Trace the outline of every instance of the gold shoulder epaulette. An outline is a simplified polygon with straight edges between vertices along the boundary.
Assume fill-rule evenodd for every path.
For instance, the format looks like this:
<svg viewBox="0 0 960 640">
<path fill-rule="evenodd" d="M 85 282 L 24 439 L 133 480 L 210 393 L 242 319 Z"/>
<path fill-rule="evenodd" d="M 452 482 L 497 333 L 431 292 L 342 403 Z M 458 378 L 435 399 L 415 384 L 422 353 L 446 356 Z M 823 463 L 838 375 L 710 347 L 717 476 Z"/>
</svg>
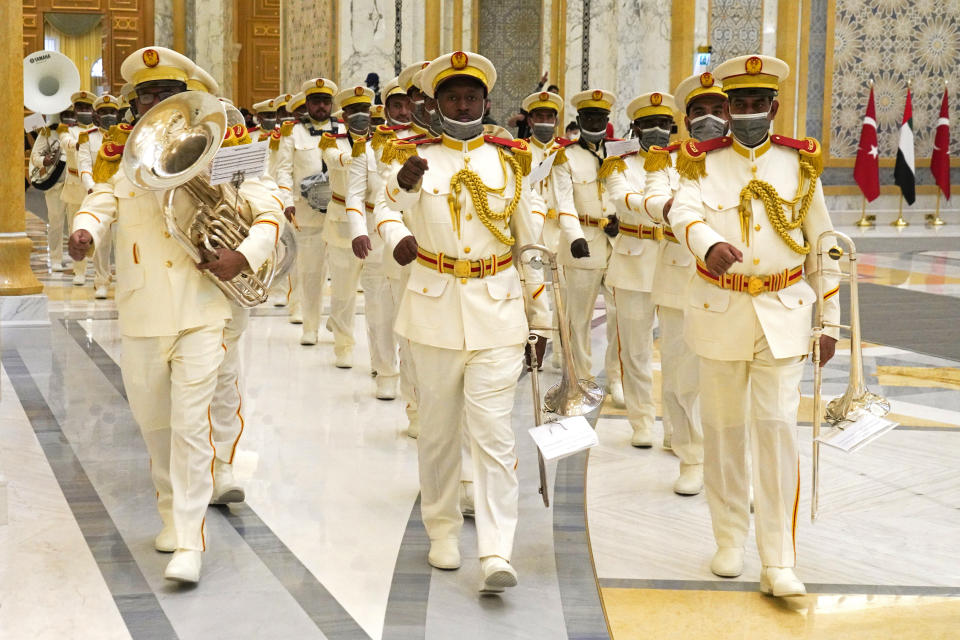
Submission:
<svg viewBox="0 0 960 640">
<path fill-rule="evenodd" d="M 771 135 L 771 141 L 775 144 L 797 150 L 802 162 L 808 163 L 815 179 L 821 175 L 823 168 L 823 164 L 821 150 L 821 146 L 816 139 L 809 137 L 802 139 L 794 139 L 779 135 Z"/>
<path fill-rule="evenodd" d="M 559 147 L 553 152 L 556 156 L 552 166 L 557 166 L 565 163 L 567 160 L 565 152 L 565 147 Z"/>
<path fill-rule="evenodd" d="M 121 124 L 113 125 L 110 129 L 107 136 L 108 141 L 112 142 L 118 145 L 124 145 L 132 130 L 132 126 L 122 123 Z"/>
<path fill-rule="evenodd" d="M 532 169 L 532 154 L 526 142 L 521 139 L 515 139 L 514 142 L 519 144 L 510 148 L 513 155 L 519 164 L 523 175 L 525 176 L 529 175 Z"/>
<path fill-rule="evenodd" d="M 371 142 L 372 147 L 374 150 L 378 150 L 389 141 L 395 139 L 397 137 L 395 132 L 384 125 L 378 125 L 373 135 Z"/>
<path fill-rule="evenodd" d="M 78 145 L 87 143 L 89 140 L 89 133 L 85 131 L 79 134 L 78 139 Z"/>
<path fill-rule="evenodd" d="M 56 130 L 58 134 L 66 134 L 69 128 L 66 124 L 60 123 L 57 128 Z"/>
<path fill-rule="evenodd" d="M 619 156 L 614 155 L 606 158 L 598 171 L 597 177 L 601 180 L 613 175 L 614 171 L 622 173 L 627 169 L 625 161 Z"/>
<path fill-rule="evenodd" d="M 672 166 L 672 162 L 670 156 L 670 152 L 667 148 L 658 146 L 653 146 L 648 150 L 643 169 L 647 172 L 653 172 L 662 170 Z"/>
<path fill-rule="evenodd" d="M 269 136 L 270 141 L 269 143 L 271 151 L 278 151 L 281 139 L 281 135 L 279 130 L 274 130 Z"/>
<path fill-rule="evenodd" d="M 322 150 L 331 149 L 336 148 L 337 144 L 336 142 L 337 138 L 333 135 L 327 132 L 322 134 L 318 146 Z"/>
<path fill-rule="evenodd" d="M 364 155 L 366 150 L 366 144 L 368 139 L 365 137 L 360 137 L 355 140 L 352 148 L 351 157 L 356 158 Z"/>
<path fill-rule="evenodd" d="M 406 142 L 399 140 L 394 140 L 389 143 L 388 147 L 390 154 L 389 159 L 386 159 L 387 149 L 384 154 L 384 163 L 396 162 L 403 163 L 408 159 L 418 155 L 418 145 L 411 142 Z"/>
<path fill-rule="evenodd" d="M 290 135 L 292 133 L 295 122 L 293 121 L 288 121 L 283 123 L 280 130 L 281 136 L 285 137 Z"/>
<path fill-rule="evenodd" d="M 124 146 L 107 141 L 102 144 L 93 167 L 93 180 L 97 183 L 107 182 L 119 169 L 122 157 Z"/>
</svg>

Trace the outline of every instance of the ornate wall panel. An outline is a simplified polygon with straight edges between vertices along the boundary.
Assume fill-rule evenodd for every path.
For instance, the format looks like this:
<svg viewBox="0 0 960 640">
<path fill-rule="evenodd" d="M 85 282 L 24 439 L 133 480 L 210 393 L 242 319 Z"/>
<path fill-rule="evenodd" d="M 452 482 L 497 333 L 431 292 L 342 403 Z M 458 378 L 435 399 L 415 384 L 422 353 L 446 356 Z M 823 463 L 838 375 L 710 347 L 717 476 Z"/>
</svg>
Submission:
<svg viewBox="0 0 960 640">
<path fill-rule="evenodd" d="M 541 0 L 486 0 L 479 14 L 478 37 L 478 52 L 491 60 L 498 71 L 497 83 L 491 95 L 492 104 L 491 113 L 496 121 L 504 126 L 508 116 L 518 111 L 522 99 L 534 91 L 542 71 L 540 67 Z"/>
<path fill-rule="evenodd" d="M 280 13 L 279 0 L 254 0 L 238 2 L 237 27 L 238 42 L 241 46 L 238 64 L 238 85 L 236 93 L 239 105 L 250 107 L 255 103 L 274 97 L 280 93 Z"/>
<path fill-rule="evenodd" d="M 154 0 L 23 0 L 23 42 L 25 55 L 43 48 L 44 13 L 51 12 L 74 13 L 96 13 L 105 15 L 106 37 L 104 51 L 104 68 L 107 72 L 112 93 L 117 94 L 124 83 L 120 71 L 121 62 L 130 52 L 154 42 Z"/>
<path fill-rule="evenodd" d="M 764 21 L 764 0 L 710 0 L 710 42 L 713 47 L 712 66 L 737 56 L 761 52 Z"/>
<path fill-rule="evenodd" d="M 334 2 L 317 2 L 313 0 L 283 0 L 283 86 L 280 90 L 292 93 L 298 92 L 301 82 L 319 75 L 338 81 L 336 48 L 337 42 L 335 25 L 336 13 Z"/>
</svg>

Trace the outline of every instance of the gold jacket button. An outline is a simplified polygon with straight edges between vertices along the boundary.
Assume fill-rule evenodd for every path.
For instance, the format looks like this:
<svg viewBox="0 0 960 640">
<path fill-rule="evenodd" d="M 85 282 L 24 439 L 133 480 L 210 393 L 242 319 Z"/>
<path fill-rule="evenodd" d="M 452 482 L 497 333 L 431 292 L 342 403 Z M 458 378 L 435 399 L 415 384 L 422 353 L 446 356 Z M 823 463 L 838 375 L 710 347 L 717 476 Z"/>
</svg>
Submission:
<svg viewBox="0 0 960 640">
<path fill-rule="evenodd" d="M 703 306 L 705 309 L 708 309 L 710 305 L 708 304 L 710 303 L 704 303 Z"/>
<path fill-rule="evenodd" d="M 438 194 L 439 192 L 440 191 L 436 188 L 434 188 L 433 191 L 434 194 Z"/>
<path fill-rule="evenodd" d="M 164 263 L 167 268 L 171 268 L 173 265 L 172 261 L 168 260 Z"/>
<path fill-rule="evenodd" d="M 131 197 L 135 197 L 135 192 L 130 192 L 129 195 Z"/>
<path fill-rule="evenodd" d="M 467 278 L 461 278 L 461 282 L 462 284 L 466 284 L 467 282 Z"/>
<path fill-rule="evenodd" d="M 471 252 L 471 248 L 469 247 L 465 247 L 464 250 L 465 253 L 469 253 Z"/>
<path fill-rule="evenodd" d="M 760 231 L 761 229 L 761 225 L 758 224 L 754 227 L 756 231 Z"/>
<path fill-rule="evenodd" d="M 166 231 L 165 230 L 163 234 L 165 238 L 169 238 L 172 236 Z"/>
<path fill-rule="evenodd" d="M 467 214 L 465 217 L 467 221 L 472 220 L 472 214 Z"/>
<path fill-rule="evenodd" d="M 758 265 L 760 261 L 760 259 L 758 258 L 754 258 L 753 263 L 756 265 Z"/>
<path fill-rule="evenodd" d="M 428 287 L 427 289 L 426 287 L 422 289 L 423 294 L 428 292 Z"/>
<path fill-rule="evenodd" d="M 672 259 L 672 264 L 674 265 L 678 264 L 677 263 L 675 259 L 673 261 Z"/>
</svg>

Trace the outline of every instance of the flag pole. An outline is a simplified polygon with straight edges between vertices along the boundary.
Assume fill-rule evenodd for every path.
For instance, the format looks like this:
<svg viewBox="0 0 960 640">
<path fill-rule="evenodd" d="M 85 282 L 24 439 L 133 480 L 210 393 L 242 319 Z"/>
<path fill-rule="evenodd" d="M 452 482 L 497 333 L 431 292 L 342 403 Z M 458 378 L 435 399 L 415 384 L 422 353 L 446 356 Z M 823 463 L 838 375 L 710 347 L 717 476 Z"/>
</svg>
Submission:
<svg viewBox="0 0 960 640">
<path fill-rule="evenodd" d="M 898 218 L 890 224 L 894 227 L 903 229 L 902 228 L 909 226 L 909 222 L 903 218 L 903 201 L 904 199 L 902 189 L 901 190 L 898 206 Z M 907 80 L 908 88 L 908 97 L 909 95 L 909 91 L 912 84 L 912 80 Z"/>
<path fill-rule="evenodd" d="M 862 210 L 860 219 L 855 223 L 857 227 L 866 228 L 871 228 L 875 226 L 875 215 L 866 215 L 866 203 L 867 205 L 866 197 L 862 195 Z"/>
<path fill-rule="evenodd" d="M 940 215 L 940 206 L 942 194 L 938 187 L 937 194 L 937 200 L 935 212 L 932 216 L 928 214 L 928 220 L 927 224 L 930 226 L 942 226 L 947 223 L 943 220 Z"/>
</svg>

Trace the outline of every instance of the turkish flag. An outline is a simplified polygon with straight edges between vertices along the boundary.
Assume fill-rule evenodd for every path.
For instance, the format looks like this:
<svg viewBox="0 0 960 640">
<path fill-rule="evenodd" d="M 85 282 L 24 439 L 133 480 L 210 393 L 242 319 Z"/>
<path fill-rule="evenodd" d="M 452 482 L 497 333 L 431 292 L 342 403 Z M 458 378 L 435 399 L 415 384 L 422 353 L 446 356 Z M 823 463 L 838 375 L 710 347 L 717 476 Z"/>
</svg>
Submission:
<svg viewBox="0 0 960 640">
<path fill-rule="evenodd" d="M 945 87 L 939 119 L 937 125 L 930 169 L 935 181 L 948 201 L 951 189 L 950 180 L 950 157 L 949 150 L 950 142 L 948 108 L 948 94 Z"/>
<path fill-rule="evenodd" d="M 878 151 L 876 115 L 873 88 L 871 86 L 866 114 L 863 120 L 859 146 L 854 168 L 854 178 L 867 201 L 872 201 L 878 197 L 880 192 L 879 177 L 879 155 Z"/>
</svg>

